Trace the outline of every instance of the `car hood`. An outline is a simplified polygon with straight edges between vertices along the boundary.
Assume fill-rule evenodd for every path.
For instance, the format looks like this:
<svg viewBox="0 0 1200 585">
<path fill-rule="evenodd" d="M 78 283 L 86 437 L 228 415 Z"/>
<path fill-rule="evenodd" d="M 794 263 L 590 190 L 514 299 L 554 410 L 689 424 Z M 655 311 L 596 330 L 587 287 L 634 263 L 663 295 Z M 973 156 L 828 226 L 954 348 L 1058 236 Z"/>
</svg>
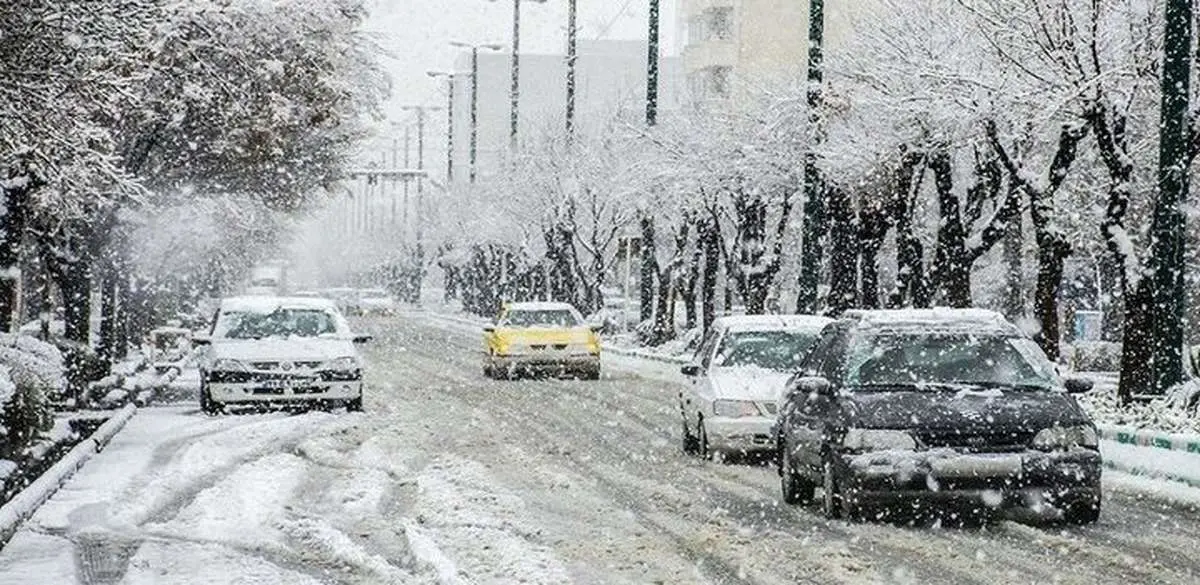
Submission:
<svg viewBox="0 0 1200 585">
<path fill-rule="evenodd" d="M 987 428 L 1006 428 L 1036 431 L 1052 426 L 1090 423 L 1089 419 L 1071 396 L 1058 391 L 996 390 L 982 391 L 909 391 L 859 392 L 852 394 L 848 404 L 851 425 L 868 428 L 921 429 L 960 429 L 965 431 Z"/>
<path fill-rule="evenodd" d="M 577 328 L 502 328 L 497 330 L 498 335 L 506 342 L 512 344 L 548 344 L 583 344 L 588 342 L 591 332 L 588 328 L 579 327 Z"/>
<path fill-rule="evenodd" d="M 727 399 L 777 402 L 791 376 L 790 373 L 752 367 L 715 367 L 710 370 L 708 377 L 717 398 Z"/>
<path fill-rule="evenodd" d="M 234 359 L 242 361 L 323 361 L 341 357 L 357 355 L 357 351 L 351 340 L 316 338 L 268 338 L 257 340 L 214 340 L 209 354 L 212 359 Z"/>
</svg>

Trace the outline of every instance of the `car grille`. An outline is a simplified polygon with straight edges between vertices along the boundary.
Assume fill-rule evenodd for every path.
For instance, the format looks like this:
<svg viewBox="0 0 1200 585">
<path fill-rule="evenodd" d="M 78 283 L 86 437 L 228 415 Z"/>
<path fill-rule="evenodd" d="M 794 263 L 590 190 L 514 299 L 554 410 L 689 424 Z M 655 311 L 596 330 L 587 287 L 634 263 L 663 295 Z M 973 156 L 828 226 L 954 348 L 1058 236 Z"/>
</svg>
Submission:
<svg viewBox="0 0 1200 585">
<path fill-rule="evenodd" d="M 927 431 L 918 431 L 914 434 L 921 445 L 928 448 L 953 448 L 967 452 L 978 453 L 1018 452 L 1027 449 L 1036 432 L 1022 429 L 1002 430 L 1004 431 L 964 429 L 940 429 Z"/>
</svg>

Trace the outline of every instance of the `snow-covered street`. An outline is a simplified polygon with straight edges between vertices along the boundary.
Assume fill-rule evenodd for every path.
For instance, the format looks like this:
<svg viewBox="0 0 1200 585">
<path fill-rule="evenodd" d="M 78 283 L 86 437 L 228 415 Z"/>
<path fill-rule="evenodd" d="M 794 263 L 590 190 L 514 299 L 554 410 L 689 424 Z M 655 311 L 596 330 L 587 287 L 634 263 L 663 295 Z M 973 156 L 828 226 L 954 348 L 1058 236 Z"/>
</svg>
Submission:
<svg viewBox="0 0 1200 585">
<path fill-rule="evenodd" d="M 368 361 L 366 414 L 204 416 L 192 405 L 143 408 L 117 437 L 41 509 L 0 553 L 0 582 L 16 584 L 349 583 L 1130 583 L 1196 583 L 1200 566 L 1193 553 L 1200 522 L 1194 509 L 1138 496 L 1138 483 L 1112 475 L 1100 524 L 1084 528 L 1028 525 L 1007 520 L 981 527 L 916 527 L 826 521 L 816 510 L 781 505 L 777 477 L 771 467 L 703 462 L 680 455 L 673 385 L 609 366 L 602 382 L 542 380 L 490 381 L 479 375 L 478 339 L 461 326 L 447 326 L 417 312 L 360 324 L 377 338 L 365 354 Z"/>
</svg>

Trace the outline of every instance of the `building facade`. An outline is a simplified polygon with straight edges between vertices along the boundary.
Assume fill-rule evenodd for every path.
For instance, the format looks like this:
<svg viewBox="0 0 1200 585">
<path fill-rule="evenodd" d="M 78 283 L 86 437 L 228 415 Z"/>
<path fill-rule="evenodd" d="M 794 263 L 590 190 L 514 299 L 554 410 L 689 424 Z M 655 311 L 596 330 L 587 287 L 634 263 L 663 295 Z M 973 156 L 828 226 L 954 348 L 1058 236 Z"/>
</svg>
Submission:
<svg viewBox="0 0 1200 585">
<path fill-rule="evenodd" d="M 577 49 L 576 95 L 576 132 L 584 135 L 601 131 L 619 117 L 644 117 L 646 87 L 647 45 L 644 41 L 590 41 L 580 39 Z M 519 143 L 522 147 L 565 134 L 566 90 L 567 68 L 564 55 L 522 53 L 520 61 Z M 477 130 L 477 175 L 485 177 L 501 168 L 510 151 L 510 116 L 511 64 L 509 52 L 481 52 L 478 57 Z M 469 176 L 470 112 L 472 85 L 469 75 L 457 75 L 454 96 L 454 140 L 455 182 L 465 182 Z M 678 58 L 663 58 L 660 63 L 660 108 L 666 111 L 681 108 L 684 100 L 682 65 Z M 455 70 L 463 74 L 471 71 L 470 54 L 464 51 L 457 59 Z"/>
<path fill-rule="evenodd" d="M 808 49 L 809 2 L 801 0 L 681 0 L 679 12 L 684 73 L 690 96 L 699 101 L 736 98 L 739 91 L 753 91 L 761 86 L 798 79 L 806 74 Z M 825 5 L 825 41 L 827 49 L 834 50 L 852 29 L 854 16 L 865 0 L 826 0 Z"/>
</svg>

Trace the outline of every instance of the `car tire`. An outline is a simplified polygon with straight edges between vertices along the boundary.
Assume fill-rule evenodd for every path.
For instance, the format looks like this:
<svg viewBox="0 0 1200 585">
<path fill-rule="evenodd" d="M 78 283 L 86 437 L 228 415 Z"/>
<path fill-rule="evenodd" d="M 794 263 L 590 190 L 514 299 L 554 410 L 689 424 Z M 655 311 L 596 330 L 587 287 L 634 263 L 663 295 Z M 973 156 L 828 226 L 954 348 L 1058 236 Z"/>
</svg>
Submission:
<svg viewBox="0 0 1200 585">
<path fill-rule="evenodd" d="M 1098 494 L 1094 497 L 1080 498 L 1066 507 L 1063 517 L 1063 521 L 1069 524 L 1078 525 L 1086 525 L 1095 524 L 1099 519 L 1101 508 L 1101 500 Z"/>
<path fill-rule="evenodd" d="M 346 408 L 347 412 L 363 412 L 363 400 L 361 396 L 358 397 L 350 400 L 346 404 Z"/>
<path fill-rule="evenodd" d="M 686 419 L 684 418 L 681 425 L 682 445 L 682 451 L 685 455 L 694 456 L 698 454 L 699 450 L 699 439 L 689 431 Z"/>
<path fill-rule="evenodd" d="M 814 498 L 816 486 L 795 471 L 785 450 L 781 446 L 779 458 L 779 471 L 781 479 L 781 492 L 784 503 L 791 505 L 802 505 L 811 503 Z"/>
<path fill-rule="evenodd" d="M 823 467 L 823 486 L 822 509 L 823 515 L 829 519 L 840 519 L 843 515 L 843 503 L 832 460 L 826 457 Z"/>
<path fill-rule="evenodd" d="M 583 380 L 594 381 L 601 379 L 601 369 L 598 365 L 597 367 L 587 369 L 584 373 L 582 378 Z"/>
<path fill-rule="evenodd" d="M 203 414 L 212 416 L 219 415 L 223 410 L 223 404 L 212 399 L 207 385 L 202 385 L 200 389 L 200 408 Z"/>
</svg>

